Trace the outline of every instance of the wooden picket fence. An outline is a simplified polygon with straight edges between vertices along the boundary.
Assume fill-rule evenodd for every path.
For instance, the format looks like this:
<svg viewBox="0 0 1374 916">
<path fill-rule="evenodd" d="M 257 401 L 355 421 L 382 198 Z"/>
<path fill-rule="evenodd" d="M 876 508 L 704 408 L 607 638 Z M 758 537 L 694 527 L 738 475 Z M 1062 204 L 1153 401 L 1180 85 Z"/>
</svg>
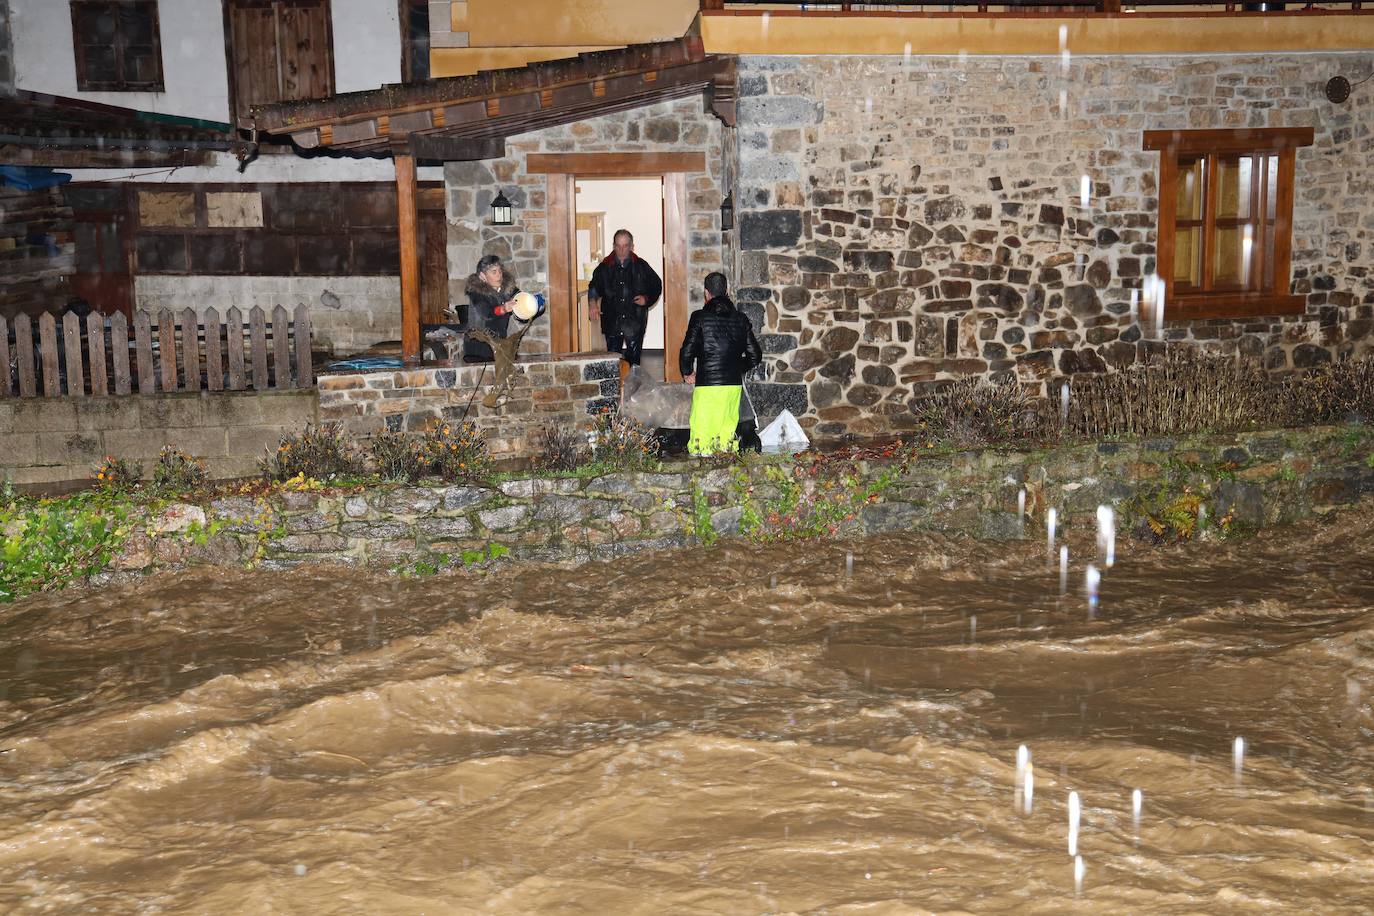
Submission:
<svg viewBox="0 0 1374 916">
<path fill-rule="evenodd" d="M 189 307 L 178 314 L 164 309 L 153 316 L 140 310 L 130 326 L 123 314 L 108 316 L 93 313 L 83 319 L 69 312 L 59 322 L 51 313 L 40 316 L 36 323 L 25 314 L 8 322 L 0 316 L 0 397 L 108 396 L 183 391 L 228 391 L 306 388 L 314 386 L 309 310 L 301 304 L 292 315 L 281 305 L 272 310 L 270 323 L 262 307 L 251 308 L 246 323 L 238 308 L 229 308 L 222 322 L 217 309 L 209 308 L 199 320 Z"/>
</svg>

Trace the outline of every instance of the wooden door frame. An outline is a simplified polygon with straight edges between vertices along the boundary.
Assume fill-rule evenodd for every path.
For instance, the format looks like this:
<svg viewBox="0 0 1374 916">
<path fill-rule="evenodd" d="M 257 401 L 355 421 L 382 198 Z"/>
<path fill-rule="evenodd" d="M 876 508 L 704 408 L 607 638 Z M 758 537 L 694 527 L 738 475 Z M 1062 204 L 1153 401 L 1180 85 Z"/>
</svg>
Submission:
<svg viewBox="0 0 1374 916">
<path fill-rule="evenodd" d="M 575 251 L 576 179 L 661 179 L 663 190 L 663 291 L 665 376 L 670 381 L 681 381 L 677 358 L 689 317 L 691 280 L 689 272 L 686 174 L 706 171 L 705 152 L 690 153 L 620 153 L 532 154 L 527 157 L 526 171 L 531 174 L 545 173 L 547 184 L 548 245 L 551 348 L 554 353 L 570 353 L 575 338 L 576 294 L 574 277 Z"/>
</svg>

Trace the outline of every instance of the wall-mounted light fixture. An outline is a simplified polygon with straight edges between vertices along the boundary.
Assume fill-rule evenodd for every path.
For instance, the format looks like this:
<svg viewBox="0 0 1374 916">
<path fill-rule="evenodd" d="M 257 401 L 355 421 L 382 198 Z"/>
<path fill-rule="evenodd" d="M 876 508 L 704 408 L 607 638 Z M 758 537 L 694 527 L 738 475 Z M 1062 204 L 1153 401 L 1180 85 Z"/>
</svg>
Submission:
<svg viewBox="0 0 1374 916">
<path fill-rule="evenodd" d="M 491 203 L 493 225 L 502 226 L 508 226 L 513 225 L 512 210 L 512 204 L 505 196 L 503 192 L 498 189 L 498 193 Z"/>
<path fill-rule="evenodd" d="M 735 213 L 733 199 L 733 193 L 726 196 L 722 202 L 720 210 L 720 225 L 722 231 L 729 231 L 733 229 Z"/>
</svg>

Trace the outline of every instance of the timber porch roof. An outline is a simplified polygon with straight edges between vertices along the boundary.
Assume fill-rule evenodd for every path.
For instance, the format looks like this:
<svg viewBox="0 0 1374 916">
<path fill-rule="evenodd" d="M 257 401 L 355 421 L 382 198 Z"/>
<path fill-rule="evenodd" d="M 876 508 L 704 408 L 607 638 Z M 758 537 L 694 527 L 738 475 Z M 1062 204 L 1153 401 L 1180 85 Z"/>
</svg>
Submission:
<svg viewBox="0 0 1374 916">
<path fill-rule="evenodd" d="M 0 161 L 16 164 L 59 167 L 183 164 L 199 162 L 206 150 L 233 151 L 248 147 L 233 134 L 231 125 L 175 117 L 70 98 L 20 90 L 12 97 L 0 97 Z"/>
<path fill-rule="evenodd" d="M 582 54 L 575 58 L 534 63 L 519 67 L 338 95 L 325 99 L 275 104 L 256 108 L 237 125 L 246 130 L 289 136 L 302 150 L 331 149 L 358 155 L 384 155 L 401 148 L 421 159 L 462 160 L 503 156 L 506 137 L 709 91 L 713 111 L 729 124 L 734 122 L 735 67 L 733 58 L 707 55 L 698 36 L 678 40 Z"/>
</svg>

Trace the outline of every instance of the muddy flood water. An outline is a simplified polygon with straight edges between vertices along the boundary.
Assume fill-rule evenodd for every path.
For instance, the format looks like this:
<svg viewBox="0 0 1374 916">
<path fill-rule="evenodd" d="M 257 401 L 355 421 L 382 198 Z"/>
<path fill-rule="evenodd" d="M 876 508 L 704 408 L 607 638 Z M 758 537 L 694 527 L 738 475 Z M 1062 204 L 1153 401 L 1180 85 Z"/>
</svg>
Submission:
<svg viewBox="0 0 1374 916">
<path fill-rule="evenodd" d="M 1369 911 L 1374 901 L 1374 513 L 1367 509 L 1251 540 L 1161 549 L 1121 541 L 1093 618 L 1082 590 L 1093 534 L 1074 534 L 1067 596 L 1041 541 L 1004 545 L 910 535 L 847 542 L 673 551 L 569 570 L 524 566 L 411 581 L 331 568 L 288 573 L 195 571 L 110 590 L 60 593 L 0 608 L 0 912 L 389 913 L 1134 912 Z M 1069 854 L 1071 791 L 1081 810 L 1076 859 Z"/>
</svg>

